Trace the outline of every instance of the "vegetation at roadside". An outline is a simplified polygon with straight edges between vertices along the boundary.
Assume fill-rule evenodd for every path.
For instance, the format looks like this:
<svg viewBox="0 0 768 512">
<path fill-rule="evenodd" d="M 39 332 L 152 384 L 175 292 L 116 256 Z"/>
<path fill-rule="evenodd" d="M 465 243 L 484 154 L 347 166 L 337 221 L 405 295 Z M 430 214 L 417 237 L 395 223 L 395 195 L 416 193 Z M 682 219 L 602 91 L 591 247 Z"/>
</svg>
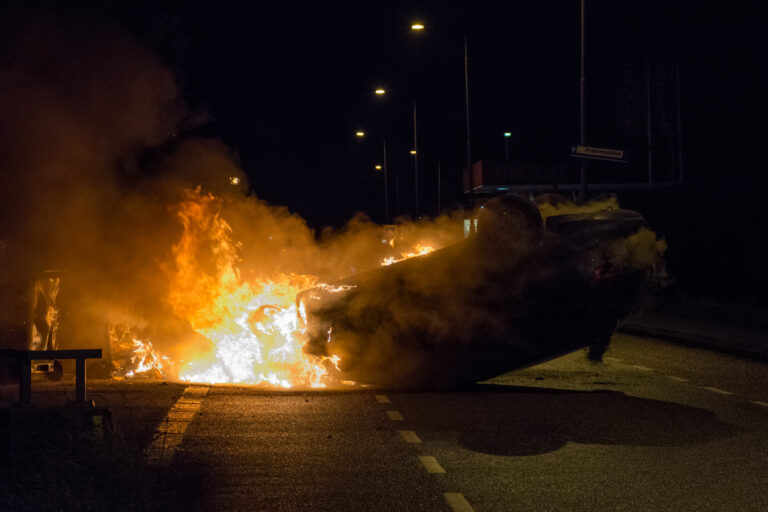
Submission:
<svg viewBox="0 0 768 512">
<path fill-rule="evenodd" d="M 109 429 L 109 411 L 87 410 L 73 408 L 51 409 L 23 409 L 11 408 L 0 411 L 0 419 L 3 445 L 0 449 L 0 511 L 134 511 L 155 510 L 157 505 L 153 498 L 158 485 L 157 470 L 142 461 L 141 447 L 129 444 Z"/>
</svg>

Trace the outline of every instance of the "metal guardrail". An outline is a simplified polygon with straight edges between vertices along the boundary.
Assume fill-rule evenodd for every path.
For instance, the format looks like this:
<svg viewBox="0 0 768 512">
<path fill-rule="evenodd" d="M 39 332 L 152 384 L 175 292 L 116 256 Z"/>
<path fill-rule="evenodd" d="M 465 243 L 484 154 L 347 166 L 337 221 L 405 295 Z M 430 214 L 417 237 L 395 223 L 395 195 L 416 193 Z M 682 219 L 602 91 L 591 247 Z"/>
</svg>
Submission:
<svg viewBox="0 0 768 512">
<path fill-rule="evenodd" d="M 28 350 L 0 349 L 0 358 L 7 358 L 16 359 L 19 364 L 19 405 L 23 406 L 31 403 L 31 362 L 35 360 L 58 359 L 76 359 L 75 387 L 75 403 L 80 404 L 86 403 L 86 383 L 85 360 L 94 358 L 98 359 L 102 358 L 102 349 L 50 350 Z"/>
</svg>

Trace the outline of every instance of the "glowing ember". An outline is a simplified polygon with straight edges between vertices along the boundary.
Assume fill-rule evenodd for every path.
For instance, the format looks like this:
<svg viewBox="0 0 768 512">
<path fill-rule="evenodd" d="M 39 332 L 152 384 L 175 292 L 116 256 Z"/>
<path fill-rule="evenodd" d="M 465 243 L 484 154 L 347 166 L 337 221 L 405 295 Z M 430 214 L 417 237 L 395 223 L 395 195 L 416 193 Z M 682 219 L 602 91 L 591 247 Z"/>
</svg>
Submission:
<svg viewBox="0 0 768 512">
<path fill-rule="evenodd" d="M 419 244 L 416 244 L 413 250 L 414 251 L 402 253 L 399 257 L 388 257 L 381 260 L 381 266 L 387 266 L 400 261 L 411 258 L 428 254 L 436 249 L 432 247 Z"/>
</svg>

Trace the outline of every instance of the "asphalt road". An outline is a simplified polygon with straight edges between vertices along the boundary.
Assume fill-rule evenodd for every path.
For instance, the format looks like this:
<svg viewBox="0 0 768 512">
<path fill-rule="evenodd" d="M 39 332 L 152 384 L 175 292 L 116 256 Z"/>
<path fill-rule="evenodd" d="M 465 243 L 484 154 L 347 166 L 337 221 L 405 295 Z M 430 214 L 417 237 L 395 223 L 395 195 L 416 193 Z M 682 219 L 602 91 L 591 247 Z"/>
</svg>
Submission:
<svg viewBox="0 0 768 512">
<path fill-rule="evenodd" d="M 146 445 L 147 462 L 164 469 L 165 480 L 158 499 L 167 510 L 338 511 L 556 511 L 659 510 L 768 511 L 768 364 L 624 335 L 616 335 L 603 365 L 588 362 L 580 352 L 458 391 L 434 392 L 405 392 L 360 387 L 338 391 L 272 391 L 236 386 L 197 387 L 178 384 L 93 382 L 91 397 L 113 409 L 118 427 L 127 435 Z"/>
</svg>

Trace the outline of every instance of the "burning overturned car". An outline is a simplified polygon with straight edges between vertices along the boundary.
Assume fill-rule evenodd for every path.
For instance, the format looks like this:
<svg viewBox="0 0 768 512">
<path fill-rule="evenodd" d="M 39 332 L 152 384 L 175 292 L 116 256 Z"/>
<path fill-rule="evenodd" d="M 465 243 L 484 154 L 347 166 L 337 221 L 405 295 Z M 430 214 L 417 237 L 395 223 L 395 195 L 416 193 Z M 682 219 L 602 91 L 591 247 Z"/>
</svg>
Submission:
<svg viewBox="0 0 768 512">
<path fill-rule="evenodd" d="M 304 351 L 317 356 L 338 356 L 340 378 L 366 383 L 399 387 L 446 387 L 475 382 L 586 347 L 590 358 L 600 360 L 616 328 L 636 308 L 649 285 L 663 272 L 661 257 L 666 246 L 646 226 L 640 213 L 615 208 L 577 213 L 561 213 L 558 198 L 545 197 L 536 203 L 511 195 L 489 200 L 479 212 L 475 233 L 459 243 L 422 256 L 351 276 L 337 282 L 304 291 L 297 296 L 297 310 L 308 338 Z"/>
</svg>

